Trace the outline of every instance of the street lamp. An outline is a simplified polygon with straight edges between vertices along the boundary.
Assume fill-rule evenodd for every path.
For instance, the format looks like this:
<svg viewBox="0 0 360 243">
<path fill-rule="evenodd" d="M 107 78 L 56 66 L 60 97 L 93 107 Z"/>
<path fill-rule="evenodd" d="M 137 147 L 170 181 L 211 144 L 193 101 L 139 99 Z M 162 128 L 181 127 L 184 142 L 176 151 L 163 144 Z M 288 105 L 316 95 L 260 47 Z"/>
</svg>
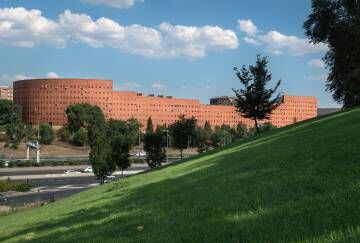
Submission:
<svg viewBox="0 0 360 243">
<path fill-rule="evenodd" d="M 163 131 L 166 132 L 166 163 L 168 163 L 168 154 L 169 140 L 169 131 L 170 130 L 166 129 Z"/>
</svg>

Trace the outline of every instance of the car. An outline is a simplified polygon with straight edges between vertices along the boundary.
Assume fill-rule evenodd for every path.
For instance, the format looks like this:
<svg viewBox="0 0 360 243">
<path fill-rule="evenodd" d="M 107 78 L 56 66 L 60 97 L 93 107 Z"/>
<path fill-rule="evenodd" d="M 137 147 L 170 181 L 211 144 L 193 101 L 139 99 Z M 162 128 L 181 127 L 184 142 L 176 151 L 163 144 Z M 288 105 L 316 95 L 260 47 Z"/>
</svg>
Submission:
<svg viewBox="0 0 360 243">
<path fill-rule="evenodd" d="M 7 202 L 7 197 L 5 195 L 0 193 L 0 202 Z"/>
<path fill-rule="evenodd" d="M 88 167 L 84 169 L 83 172 L 86 173 L 93 173 L 93 171 L 92 167 Z"/>
<path fill-rule="evenodd" d="M 135 154 L 137 157 L 142 157 L 146 156 L 146 152 L 144 151 L 140 151 Z"/>
<path fill-rule="evenodd" d="M 76 174 L 81 173 L 81 172 L 74 170 L 70 170 L 72 169 L 68 170 L 65 170 L 64 173 L 67 174 Z"/>
</svg>

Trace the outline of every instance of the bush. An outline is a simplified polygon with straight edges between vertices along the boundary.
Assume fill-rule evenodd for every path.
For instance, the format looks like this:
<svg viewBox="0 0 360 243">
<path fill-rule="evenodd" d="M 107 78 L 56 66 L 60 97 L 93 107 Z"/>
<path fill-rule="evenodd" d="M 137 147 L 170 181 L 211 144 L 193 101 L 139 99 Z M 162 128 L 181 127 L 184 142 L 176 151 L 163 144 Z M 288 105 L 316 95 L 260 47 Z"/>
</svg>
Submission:
<svg viewBox="0 0 360 243">
<path fill-rule="evenodd" d="M 88 139 L 88 133 L 86 129 L 85 128 L 81 128 L 76 132 L 75 133 L 73 139 L 73 143 L 77 146 L 84 146 L 86 143 Z"/>
<path fill-rule="evenodd" d="M 13 189 L 14 191 L 23 192 L 29 191 L 31 189 L 31 185 L 27 183 L 19 183 L 17 184 L 13 184 Z"/>
<path fill-rule="evenodd" d="M 51 144 L 54 139 L 54 133 L 50 125 L 48 124 L 41 124 L 39 128 L 40 138 L 40 142 L 41 144 L 45 144 L 47 145 Z"/>
<path fill-rule="evenodd" d="M 70 136 L 71 136 L 70 132 L 67 127 L 62 127 L 62 128 L 58 130 L 57 135 L 60 141 L 67 142 L 71 141 L 70 140 Z"/>
<path fill-rule="evenodd" d="M 13 168 L 11 167 L 15 167 L 15 162 L 14 161 L 10 161 L 8 164 L 8 167 Z"/>
<path fill-rule="evenodd" d="M 31 185 L 27 183 L 13 183 L 8 177 L 8 179 L 4 181 L 0 181 L 0 191 L 14 191 L 25 192 L 30 190 L 31 189 Z"/>
<path fill-rule="evenodd" d="M 1 160 L 0 161 L 0 168 L 4 168 L 5 166 L 5 161 Z"/>
</svg>

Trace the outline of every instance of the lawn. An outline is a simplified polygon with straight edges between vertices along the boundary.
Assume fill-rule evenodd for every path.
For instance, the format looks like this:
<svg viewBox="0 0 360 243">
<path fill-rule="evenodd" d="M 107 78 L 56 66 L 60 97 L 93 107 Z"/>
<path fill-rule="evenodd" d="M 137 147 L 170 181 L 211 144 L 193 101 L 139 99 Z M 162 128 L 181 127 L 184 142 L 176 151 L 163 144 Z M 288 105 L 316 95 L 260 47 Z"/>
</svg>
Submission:
<svg viewBox="0 0 360 243">
<path fill-rule="evenodd" d="M 0 242 L 11 242 L 27 241 L 32 242 L 315 242 L 343 241 L 352 242 L 360 242 L 360 109 L 354 109 L 319 119 L 315 119 L 273 131 L 256 138 L 245 140 L 216 151 L 194 157 L 184 162 L 146 173 L 139 174 L 117 182 L 91 189 L 57 202 L 38 208 L 0 217 Z"/>
</svg>

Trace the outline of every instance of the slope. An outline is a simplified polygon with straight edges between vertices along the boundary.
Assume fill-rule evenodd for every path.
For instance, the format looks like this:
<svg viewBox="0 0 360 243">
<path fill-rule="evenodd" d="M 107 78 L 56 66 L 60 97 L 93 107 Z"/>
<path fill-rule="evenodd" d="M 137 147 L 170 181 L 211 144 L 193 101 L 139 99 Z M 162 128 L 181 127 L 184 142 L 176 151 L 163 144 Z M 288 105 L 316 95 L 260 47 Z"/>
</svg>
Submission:
<svg viewBox="0 0 360 243">
<path fill-rule="evenodd" d="M 27 241 L 34 242 L 204 242 L 285 242 L 334 241 L 360 241 L 360 211 L 358 205 L 360 201 L 360 109 L 354 109 L 280 129 L 253 139 L 246 140 L 207 154 L 195 157 L 187 161 L 89 190 L 57 202 L 38 208 L 0 217 L 0 241 L 11 242 Z"/>
</svg>

